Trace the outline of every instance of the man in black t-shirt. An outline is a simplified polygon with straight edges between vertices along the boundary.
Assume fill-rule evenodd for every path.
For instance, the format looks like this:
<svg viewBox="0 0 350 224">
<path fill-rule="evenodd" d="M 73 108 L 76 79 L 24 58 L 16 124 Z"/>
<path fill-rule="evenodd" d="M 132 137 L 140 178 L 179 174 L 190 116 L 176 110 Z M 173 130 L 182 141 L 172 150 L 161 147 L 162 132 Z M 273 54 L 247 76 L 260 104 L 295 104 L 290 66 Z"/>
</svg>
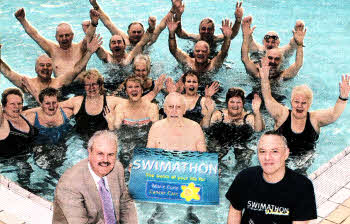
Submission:
<svg viewBox="0 0 350 224">
<path fill-rule="evenodd" d="M 280 134 L 274 131 L 267 131 L 260 139 L 258 145 L 258 158 L 261 166 L 251 167 L 240 172 L 236 177 L 225 196 L 231 203 L 228 216 L 227 224 L 234 224 L 238 223 L 247 224 L 265 224 L 308 223 L 312 220 L 317 218 L 315 198 L 312 182 L 308 178 L 293 171 L 286 167 L 285 162 L 289 155 L 289 150 L 285 138 Z"/>
</svg>

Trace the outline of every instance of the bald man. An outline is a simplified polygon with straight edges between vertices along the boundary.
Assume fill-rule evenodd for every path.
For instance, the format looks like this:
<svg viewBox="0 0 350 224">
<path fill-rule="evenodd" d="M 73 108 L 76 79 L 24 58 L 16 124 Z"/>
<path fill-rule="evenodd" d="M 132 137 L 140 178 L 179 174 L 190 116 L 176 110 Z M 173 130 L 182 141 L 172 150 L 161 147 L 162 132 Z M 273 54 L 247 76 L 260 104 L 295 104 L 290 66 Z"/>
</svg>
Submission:
<svg viewBox="0 0 350 224">
<path fill-rule="evenodd" d="M 180 22 L 179 21 L 175 22 L 173 18 L 167 19 L 167 24 L 169 31 L 169 49 L 172 54 L 179 63 L 188 68 L 196 72 L 201 73 L 211 72 L 219 69 L 222 65 L 226 56 L 227 56 L 230 45 L 232 32 L 232 28 L 233 24 L 228 20 L 223 20 L 221 29 L 223 33 L 224 37 L 224 42 L 219 53 L 212 59 L 208 58 L 210 52 L 210 48 L 208 43 L 202 40 L 197 42 L 194 47 L 194 58 L 192 58 L 187 54 L 178 48 L 177 47 L 175 33 Z"/>
<path fill-rule="evenodd" d="M 148 137 L 147 148 L 160 148 L 165 150 L 188 151 L 193 151 L 206 152 L 206 145 L 204 135 L 202 130 L 199 124 L 189 119 L 183 117 L 186 111 L 185 99 L 181 94 L 174 92 L 168 95 L 165 99 L 164 104 L 164 110 L 167 116 L 165 119 L 155 122 L 152 126 L 149 133 Z"/>
<path fill-rule="evenodd" d="M 57 89 L 70 84 L 75 78 L 85 67 L 92 54 L 102 45 L 101 38 L 95 37 L 88 43 L 86 43 L 87 47 L 87 51 L 83 56 L 74 66 L 72 71 L 69 71 L 62 75 L 56 78 L 51 77 L 53 69 L 53 63 L 51 58 L 46 55 L 42 55 L 37 58 L 35 68 L 35 72 L 37 73 L 37 77 L 31 77 L 24 75 L 18 73 L 14 71 L 0 58 L 0 70 L 3 75 L 16 86 L 25 92 L 28 92 L 39 102 L 38 96 L 41 90 L 50 87 Z"/>
<path fill-rule="evenodd" d="M 53 70 L 56 78 L 73 71 L 76 63 L 83 57 L 86 50 L 86 40 L 91 40 L 96 28 L 98 21 L 99 16 L 97 11 L 93 10 L 90 11 L 91 24 L 84 39 L 78 43 L 73 43 L 74 33 L 73 33 L 71 25 L 67 23 L 62 23 L 57 26 L 56 31 L 56 39 L 58 44 L 41 36 L 38 32 L 27 20 L 25 16 L 25 10 L 22 8 L 15 12 L 15 16 L 21 24 L 26 32 L 45 52 L 48 56 L 52 58 L 53 66 Z"/>
</svg>

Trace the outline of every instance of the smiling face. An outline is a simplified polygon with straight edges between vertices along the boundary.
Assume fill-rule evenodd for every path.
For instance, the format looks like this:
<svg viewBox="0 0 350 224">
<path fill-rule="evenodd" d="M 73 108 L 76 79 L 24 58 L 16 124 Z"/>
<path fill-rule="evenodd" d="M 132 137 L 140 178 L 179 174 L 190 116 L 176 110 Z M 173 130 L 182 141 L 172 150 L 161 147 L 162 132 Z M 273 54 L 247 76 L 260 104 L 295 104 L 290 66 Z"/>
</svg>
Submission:
<svg viewBox="0 0 350 224">
<path fill-rule="evenodd" d="M 109 45 L 111 52 L 112 50 L 113 55 L 120 55 L 124 54 L 125 49 L 126 47 L 125 43 L 123 39 L 120 35 L 113 35 L 110 40 L 110 45 Z"/>
<path fill-rule="evenodd" d="M 198 41 L 195 46 L 194 49 L 194 54 L 195 62 L 199 64 L 203 64 L 208 62 L 209 50 L 209 46 L 207 42 L 203 41 Z"/>
<path fill-rule="evenodd" d="M 43 80 L 50 80 L 51 78 L 52 73 L 53 69 L 52 63 L 52 59 L 46 55 L 42 55 L 40 56 L 39 56 L 36 62 L 35 70 L 39 78 Z"/>
<path fill-rule="evenodd" d="M 65 50 L 69 49 L 71 47 L 73 38 L 74 38 L 74 34 L 69 24 L 64 23 L 59 25 L 58 26 L 56 30 L 56 39 L 58 42 L 61 48 Z"/>
<path fill-rule="evenodd" d="M 184 85 L 185 91 L 187 95 L 195 95 L 197 93 L 198 89 L 198 80 L 197 76 L 189 74 L 189 75 L 186 76 Z"/>
<path fill-rule="evenodd" d="M 140 23 L 134 23 L 132 24 L 131 24 L 128 30 L 129 41 L 134 45 L 136 45 L 141 39 L 144 33 L 144 29 L 141 25 Z"/>
<path fill-rule="evenodd" d="M 92 169 L 97 176 L 101 177 L 105 176 L 110 173 L 113 169 L 116 161 L 117 145 L 115 141 L 114 140 L 110 138 L 106 138 L 104 135 L 100 135 L 95 138 L 93 143 L 90 149 L 88 150 L 89 154 L 88 158 Z"/>
<path fill-rule="evenodd" d="M 260 139 L 257 150 L 258 150 L 258 158 L 263 171 L 265 177 L 268 176 L 273 179 L 274 177 L 283 176 L 285 171 L 285 162 L 289 155 L 289 150 L 286 144 L 283 140 L 281 136 L 275 135 L 263 135 Z"/>
<path fill-rule="evenodd" d="M 139 60 L 134 62 L 134 74 L 139 77 L 143 79 L 144 80 L 146 80 L 149 74 L 149 72 L 147 68 L 147 64 L 145 60 Z"/>
<path fill-rule="evenodd" d="M 84 80 L 84 88 L 87 96 L 90 97 L 95 97 L 100 95 L 102 86 L 98 83 L 98 78 L 96 77 L 85 77 Z"/>
<path fill-rule="evenodd" d="M 166 113 L 167 117 L 167 119 L 177 119 L 182 118 L 185 113 L 186 109 L 184 97 L 181 94 L 177 93 L 170 93 L 166 98 L 164 102 L 164 112 Z"/>
<path fill-rule="evenodd" d="M 243 103 L 242 98 L 240 97 L 232 97 L 228 100 L 227 104 L 228 114 L 233 117 L 234 117 L 242 115 L 244 106 Z"/>
<path fill-rule="evenodd" d="M 214 37 L 214 33 L 215 29 L 214 24 L 212 20 L 207 18 L 208 19 L 203 19 L 200 24 L 199 29 L 200 39 L 205 41 L 210 42 L 212 41 Z"/>
<path fill-rule="evenodd" d="M 141 83 L 137 81 L 128 80 L 126 83 L 126 92 L 128 96 L 130 101 L 136 102 L 140 100 L 142 96 L 142 92 L 143 94 Z"/>
<path fill-rule="evenodd" d="M 49 116 L 52 116 L 56 114 L 58 107 L 58 101 L 57 96 L 44 96 L 43 101 L 41 104 L 41 109 L 42 107 L 43 112 Z"/>
<path fill-rule="evenodd" d="M 268 32 L 264 37 L 263 42 L 263 44 L 267 50 L 268 49 L 278 48 L 278 47 L 280 43 L 279 37 L 278 37 L 277 33 L 276 33 L 272 31 Z"/>
<path fill-rule="evenodd" d="M 266 57 L 268 61 L 268 65 L 270 66 L 270 75 L 275 73 L 280 70 L 280 67 L 282 63 L 282 56 L 283 58 L 281 51 L 277 49 L 271 49 L 266 52 Z"/>
<path fill-rule="evenodd" d="M 13 118 L 19 118 L 23 108 L 23 99 L 19 96 L 14 94 L 11 94 L 7 95 L 7 101 L 6 105 L 3 105 L 3 108 L 4 112 L 8 117 Z"/>
<path fill-rule="evenodd" d="M 304 94 L 300 93 L 296 93 L 293 97 L 291 102 L 292 110 L 292 114 L 294 118 L 299 119 L 306 119 L 307 117 L 307 113 L 311 105 L 308 99 Z"/>
</svg>

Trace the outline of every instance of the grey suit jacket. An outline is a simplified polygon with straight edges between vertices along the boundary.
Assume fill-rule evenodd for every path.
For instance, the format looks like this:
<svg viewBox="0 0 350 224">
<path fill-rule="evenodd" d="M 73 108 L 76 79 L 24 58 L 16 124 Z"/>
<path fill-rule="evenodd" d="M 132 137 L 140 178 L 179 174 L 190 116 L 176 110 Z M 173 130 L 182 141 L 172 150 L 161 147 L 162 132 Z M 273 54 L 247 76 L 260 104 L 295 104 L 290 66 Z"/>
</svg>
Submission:
<svg viewBox="0 0 350 224">
<path fill-rule="evenodd" d="M 66 224 L 95 223 L 101 224 L 104 223 L 104 217 L 101 200 L 95 183 L 88 169 L 88 159 L 84 159 L 65 172 L 61 177 L 56 187 L 55 194 L 53 212 L 53 224 Z M 125 184 L 123 167 L 119 161 L 116 161 L 114 169 L 107 175 L 107 179 L 115 210 L 117 223 L 138 224 L 135 205 L 129 194 Z"/>
</svg>

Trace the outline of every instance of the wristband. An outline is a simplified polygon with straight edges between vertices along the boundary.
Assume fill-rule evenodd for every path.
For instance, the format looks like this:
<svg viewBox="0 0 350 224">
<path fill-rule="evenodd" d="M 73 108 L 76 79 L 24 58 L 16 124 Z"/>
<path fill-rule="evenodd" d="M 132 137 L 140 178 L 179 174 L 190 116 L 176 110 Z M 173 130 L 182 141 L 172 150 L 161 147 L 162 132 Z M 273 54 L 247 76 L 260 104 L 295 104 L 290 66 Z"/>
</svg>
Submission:
<svg viewBox="0 0 350 224">
<path fill-rule="evenodd" d="M 173 37 L 172 38 L 169 34 L 169 39 L 175 39 L 175 36 Z"/>
<path fill-rule="evenodd" d="M 340 96 L 339 95 L 339 99 L 343 101 L 347 101 L 348 99 L 349 98 L 344 98 Z"/>
<path fill-rule="evenodd" d="M 153 33 L 154 31 L 154 29 L 151 30 L 149 27 L 147 30 L 149 33 Z"/>
<path fill-rule="evenodd" d="M 91 22 L 91 25 L 95 27 L 97 27 L 98 23 L 95 24 Z"/>
</svg>

